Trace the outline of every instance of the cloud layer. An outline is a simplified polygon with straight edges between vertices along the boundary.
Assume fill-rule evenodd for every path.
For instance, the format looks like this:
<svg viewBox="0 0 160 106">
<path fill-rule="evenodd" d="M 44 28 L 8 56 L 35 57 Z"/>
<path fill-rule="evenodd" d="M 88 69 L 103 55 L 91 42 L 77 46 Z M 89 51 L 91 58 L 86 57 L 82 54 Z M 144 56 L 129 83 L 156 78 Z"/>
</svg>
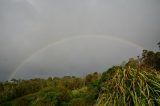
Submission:
<svg viewBox="0 0 160 106">
<path fill-rule="evenodd" d="M 51 0 L 2 0 L 0 2 L 0 72 L 0 80 L 7 80 L 12 73 L 28 58 L 36 52 L 52 43 L 76 36 L 94 35 L 98 36 L 103 35 L 116 37 L 127 40 L 143 47 L 151 50 L 155 50 L 156 43 L 160 40 L 160 5 L 160 0 L 133 0 L 135 1 L 127 0 L 116 1 L 106 0 L 63 0 L 61 1 Z M 38 76 L 49 75 L 46 73 L 52 74 L 63 75 L 65 74 L 64 70 L 68 71 L 68 73 L 76 75 L 81 75 L 81 72 L 100 70 L 104 71 L 103 70 L 105 65 L 112 64 L 116 63 L 123 60 L 123 59 L 131 56 L 135 56 L 140 54 L 140 50 L 122 42 L 117 42 L 114 40 L 104 40 L 100 38 L 89 38 L 70 41 L 66 41 L 64 44 L 60 44 L 56 46 L 51 47 L 36 56 L 23 66 L 17 74 L 17 77 L 28 78 L 34 76 L 32 71 Z M 65 67 L 71 67 L 75 67 L 70 71 Z M 41 72 L 41 70 L 46 70 L 47 66 L 49 71 L 45 72 Z M 68 63 L 68 59 L 63 58 L 71 58 L 71 59 Z M 107 51 L 114 51 L 118 50 L 114 53 Z M 43 56 L 43 60 L 39 58 Z M 41 63 L 44 59 L 45 63 Z M 113 58 L 110 58 L 112 53 Z M 52 64 L 49 67 L 48 64 Z M 93 67 L 97 64 L 97 67 Z M 62 70 L 59 72 L 56 70 Z M 91 59 L 95 57 L 95 59 Z M 83 70 L 80 72 L 78 71 Z"/>
</svg>

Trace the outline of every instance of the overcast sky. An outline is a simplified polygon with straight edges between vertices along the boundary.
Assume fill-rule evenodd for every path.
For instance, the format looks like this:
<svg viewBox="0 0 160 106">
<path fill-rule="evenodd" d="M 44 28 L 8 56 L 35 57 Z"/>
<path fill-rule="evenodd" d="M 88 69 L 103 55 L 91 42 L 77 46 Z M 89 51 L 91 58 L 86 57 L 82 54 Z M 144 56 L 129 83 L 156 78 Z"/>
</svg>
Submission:
<svg viewBox="0 0 160 106">
<path fill-rule="evenodd" d="M 121 64 L 122 61 L 126 61 L 130 57 L 135 57 L 141 54 L 142 49 L 156 50 L 156 44 L 160 39 L 160 0 L 0 0 L 0 80 L 3 81 L 13 77 L 18 78 L 27 78 L 40 77 L 44 78 L 50 76 L 60 76 L 71 75 L 82 76 L 88 73 L 97 71 L 102 72 L 113 65 L 117 64 Z"/>
</svg>

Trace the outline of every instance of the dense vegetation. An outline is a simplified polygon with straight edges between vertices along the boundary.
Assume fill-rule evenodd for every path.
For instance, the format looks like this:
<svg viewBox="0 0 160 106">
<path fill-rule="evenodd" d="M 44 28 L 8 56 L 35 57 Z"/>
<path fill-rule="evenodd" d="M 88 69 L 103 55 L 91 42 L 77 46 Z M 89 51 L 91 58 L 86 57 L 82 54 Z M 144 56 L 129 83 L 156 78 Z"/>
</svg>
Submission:
<svg viewBox="0 0 160 106">
<path fill-rule="evenodd" d="M 47 79 L 40 79 L 20 80 L 12 79 L 12 81 L 0 82 L 0 105 L 3 106 L 156 106 L 160 105 L 160 52 L 156 52 L 145 50 L 143 50 L 142 56 L 140 56 L 136 59 L 131 58 L 127 63 L 119 66 L 114 66 L 101 74 L 96 72 L 87 75 L 83 78 L 78 78 L 74 76 L 65 76 L 62 78 L 54 77 L 50 77 Z"/>
</svg>

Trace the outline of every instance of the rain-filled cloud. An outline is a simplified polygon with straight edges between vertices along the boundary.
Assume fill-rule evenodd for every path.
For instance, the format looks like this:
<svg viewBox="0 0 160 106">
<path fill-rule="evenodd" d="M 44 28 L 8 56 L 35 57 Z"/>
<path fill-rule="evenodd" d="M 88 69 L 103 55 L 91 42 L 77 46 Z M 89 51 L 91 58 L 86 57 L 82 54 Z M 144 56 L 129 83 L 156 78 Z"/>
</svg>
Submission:
<svg viewBox="0 0 160 106">
<path fill-rule="evenodd" d="M 13 77 L 20 78 L 45 77 L 57 75 L 57 76 L 72 75 L 82 76 L 87 73 L 97 71 L 103 71 L 115 64 L 119 64 L 130 57 L 135 57 L 141 54 L 142 49 L 156 50 L 156 44 L 160 39 L 160 0 L 123 0 L 119 1 L 107 0 L 35 0 L 1 0 L 0 3 L 0 70 L 0 80 L 6 80 Z"/>
</svg>

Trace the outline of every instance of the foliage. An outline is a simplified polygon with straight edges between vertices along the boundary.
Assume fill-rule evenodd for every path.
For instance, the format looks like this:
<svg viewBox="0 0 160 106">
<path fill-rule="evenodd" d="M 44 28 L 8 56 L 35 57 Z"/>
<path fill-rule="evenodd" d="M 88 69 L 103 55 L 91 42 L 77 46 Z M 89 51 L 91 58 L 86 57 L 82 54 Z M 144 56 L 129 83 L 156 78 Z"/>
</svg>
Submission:
<svg viewBox="0 0 160 106">
<path fill-rule="evenodd" d="M 97 100 L 96 106 L 102 106 L 106 105 L 113 106 L 111 105 L 120 106 L 144 106 L 149 105 L 147 106 L 152 106 L 160 104 L 160 74 L 154 70 L 147 69 L 143 69 L 139 70 L 140 69 L 135 69 L 128 67 L 126 68 L 122 67 L 118 67 L 113 69 L 115 70 L 109 73 L 107 73 L 109 78 L 104 82 L 102 84 L 102 89 Z"/>
<path fill-rule="evenodd" d="M 157 69 L 158 70 L 160 70 L 160 52 L 156 52 L 145 50 L 143 50 L 141 61 L 142 59 L 142 62 L 143 66 Z"/>
<path fill-rule="evenodd" d="M 83 78 L 79 78 L 74 76 L 65 76 L 61 78 L 55 77 L 50 77 L 47 79 L 39 79 L 21 80 L 13 79 L 10 81 L 0 82 L 0 106 L 114 106 L 147 106 L 156 106 L 160 105 L 160 52 L 156 52 L 145 50 L 143 50 L 142 56 L 137 58 L 139 59 L 130 58 L 129 61 L 121 66 L 114 66 L 101 74 L 96 72 L 87 75 Z"/>
</svg>

